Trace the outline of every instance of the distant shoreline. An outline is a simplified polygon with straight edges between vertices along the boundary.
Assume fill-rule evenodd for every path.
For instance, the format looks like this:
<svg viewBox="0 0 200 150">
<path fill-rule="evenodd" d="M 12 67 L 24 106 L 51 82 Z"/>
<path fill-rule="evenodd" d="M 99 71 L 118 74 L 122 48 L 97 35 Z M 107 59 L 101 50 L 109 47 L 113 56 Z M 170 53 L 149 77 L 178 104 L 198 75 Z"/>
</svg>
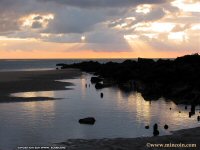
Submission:
<svg viewBox="0 0 200 150">
<path fill-rule="evenodd" d="M 51 100 L 55 100 L 55 98 L 53 97 L 32 97 L 28 98 L 20 97 L 11 97 L 10 94 L 13 93 L 23 92 L 42 91 L 65 90 L 67 90 L 66 86 L 74 85 L 72 83 L 55 81 L 55 80 L 68 79 L 78 77 L 82 74 L 81 73 L 78 69 L 68 69 L 64 70 L 58 70 L 38 71 L 26 71 L 0 72 L 0 89 L 1 93 L 0 98 L 0 103 L 4 102 L 15 102 L 34 101 Z"/>
</svg>

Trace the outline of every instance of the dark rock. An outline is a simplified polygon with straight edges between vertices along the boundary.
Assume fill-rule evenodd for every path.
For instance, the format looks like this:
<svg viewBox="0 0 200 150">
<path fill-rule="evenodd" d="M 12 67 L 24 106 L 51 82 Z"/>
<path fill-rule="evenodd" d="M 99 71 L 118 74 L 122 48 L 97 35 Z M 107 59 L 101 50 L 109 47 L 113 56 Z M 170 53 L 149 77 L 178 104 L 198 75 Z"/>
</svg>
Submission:
<svg viewBox="0 0 200 150">
<path fill-rule="evenodd" d="M 85 84 L 86 89 L 87 88 L 87 84 Z"/>
<path fill-rule="evenodd" d="M 192 114 L 193 113 L 189 112 L 189 118 L 191 118 Z"/>
<path fill-rule="evenodd" d="M 154 136 L 158 136 L 159 135 L 159 131 L 158 130 L 154 130 L 153 133 Z"/>
<path fill-rule="evenodd" d="M 103 88 L 103 84 L 101 83 L 96 83 L 95 86 L 96 89 L 102 89 Z"/>
<path fill-rule="evenodd" d="M 191 106 L 191 112 L 193 116 L 195 113 L 195 107 L 196 107 L 193 103 Z"/>
<path fill-rule="evenodd" d="M 200 104 L 200 77 L 200 55 L 195 54 L 179 57 L 173 60 L 164 60 L 160 59 L 157 61 L 150 59 L 139 58 L 138 61 L 128 60 L 121 63 L 107 62 L 109 63 L 100 63 L 92 61 L 70 64 L 72 65 L 58 64 L 64 68 L 77 68 L 83 71 L 91 72 L 100 77 L 91 78 L 91 82 L 98 83 L 103 80 L 100 78 L 106 79 L 104 78 L 110 79 L 116 84 L 120 85 L 121 84 L 128 83 L 133 80 L 135 84 L 127 84 L 124 86 L 130 88 L 134 85 L 132 89 L 136 89 L 138 93 L 139 92 L 149 100 L 156 100 L 161 97 L 168 99 L 173 99 L 174 103 L 191 104 Z M 108 86 L 105 83 L 104 87 Z"/>
<path fill-rule="evenodd" d="M 63 66 L 67 65 L 63 63 L 60 63 L 56 64 L 56 66 Z"/>
<path fill-rule="evenodd" d="M 95 122 L 96 121 L 95 118 L 91 117 L 87 117 L 87 118 L 80 119 L 79 122 L 81 124 L 88 124 L 93 125 Z"/>
<path fill-rule="evenodd" d="M 196 107 L 193 103 L 191 106 L 191 109 L 189 113 L 189 117 L 193 116 L 194 114 L 195 116 L 195 107 Z"/>
<path fill-rule="evenodd" d="M 158 129 L 158 125 L 156 124 L 154 124 L 153 129 L 156 130 Z"/>
<path fill-rule="evenodd" d="M 171 107 L 170 110 L 172 109 Z"/>
<path fill-rule="evenodd" d="M 164 129 L 168 129 L 168 125 L 165 124 L 164 127 Z"/>
<path fill-rule="evenodd" d="M 181 111 L 178 112 L 181 113 Z"/>
<path fill-rule="evenodd" d="M 158 136 L 159 134 L 158 125 L 156 124 L 154 124 L 153 129 L 153 134 L 154 136 Z"/>
<path fill-rule="evenodd" d="M 104 80 L 98 77 L 91 77 L 91 82 L 93 83 L 97 83 L 102 81 Z"/>
<path fill-rule="evenodd" d="M 187 106 L 185 106 L 185 110 L 187 110 Z"/>
<path fill-rule="evenodd" d="M 103 98 L 103 93 L 100 94 L 101 98 Z"/>
<path fill-rule="evenodd" d="M 197 120 L 200 121 L 200 116 L 199 117 L 198 115 Z"/>
<path fill-rule="evenodd" d="M 148 125 L 144 127 L 146 128 L 144 129 L 149 129 L 149 125 Z"/>
</svg>

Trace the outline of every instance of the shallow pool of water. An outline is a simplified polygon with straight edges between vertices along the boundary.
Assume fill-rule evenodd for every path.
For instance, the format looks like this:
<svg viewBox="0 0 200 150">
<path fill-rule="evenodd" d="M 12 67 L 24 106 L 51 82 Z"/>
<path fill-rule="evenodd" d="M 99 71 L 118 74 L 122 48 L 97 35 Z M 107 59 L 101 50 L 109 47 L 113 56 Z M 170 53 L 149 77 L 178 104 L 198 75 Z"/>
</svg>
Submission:
<svg viewBox="0 0 200 150">
<path fill-rule="evenodd" d="M 199 106 L 196 107 L 196 114 L 190 118 L 188 116 L 190 109 L 190 105 L 186 111 L 185 109 L 185 105 L 177 105 L 170 101 L 166 101 L 162 98 L 157 101 L 145 101 L 139 92 L 124 92 L 116 87 L 105 88 L 101 90 L 96 90 L 90 82 L 90 75 L 85 75 L 80 78 L 67 80 L 62 80 L 64 83 L 65 81 L 74 83 L 73 90 L 53 91 L 29 92 L 11 94 L 12 96 L 33 97 L 47 96 L 49 97 L 64 98 L 60 100 L 30 102 L 8 103 L 4 103 L 0 104 L 0 149 L 4 149 L 4 150 L 16 148 L 18 146 L 41 146 L 48 145 L 52 143 L 65 141 L 66 139 L 73 138 L 113 138 L 122 137 L 126 138 L 146 136 L 152 136 L 152 128 L 153 124 L 158 123 L 160 135 L 169 134 L 171 130 L 175 130 L 199 126 L 197 121 L 197 117 L 199 114 Z M 91 116 L 96 118 L 96 123 L 93 125 L 87 125 L 79 124 L 78 119 Z M 168 130 L 162 129 L 165 124 L 170 125 Z M 100 92 L 104 92 L 104 98 L 100 97 Z M 150 125 L 150 129 L 145 129 L 145 125 Z"/>
</svg>

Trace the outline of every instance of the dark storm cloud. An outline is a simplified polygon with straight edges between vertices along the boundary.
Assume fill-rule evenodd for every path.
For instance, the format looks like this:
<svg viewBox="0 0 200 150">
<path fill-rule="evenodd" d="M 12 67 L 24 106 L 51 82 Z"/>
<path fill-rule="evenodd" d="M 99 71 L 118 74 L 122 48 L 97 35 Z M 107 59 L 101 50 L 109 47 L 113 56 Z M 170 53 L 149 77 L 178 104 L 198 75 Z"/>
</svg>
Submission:
<svg viewBox="0 0 200 150">
<path fill-rule="evenodd" d="M 126 7 L 135 6 L 141 4 L 157 4 L 166 2 L 168 0 L 39 0 L 37 1 L 48 2 L 52 2 L 61 4 L 65 4 L 69 6 L 88 8 L 95 7 Z"/>
<path fill-rule="evenodd" d="M 90 9 L 84 9 L 84 10 L 77 8 L 73 8 L 72 7 L 65 9 L 61 10 L 57 10 L 55 14 L 54 20 L 50 21 L 48 26 L 46 30 L 45 30 L 42 32 L 49 33 L 55 33 L 53 34 L 59 33 L 57 34 L 64 33 L 81 33 L 88 32 L 93 30 L 95 25 L 96 25 L 112 18 L 118 17 L 124 14 L 124 11 L 122 10 L 115 10 L 111 8 L 112 9 L 104 10 L 100 9 L 96 10 L 94 9 L 88 10 Z"/>
</svg>

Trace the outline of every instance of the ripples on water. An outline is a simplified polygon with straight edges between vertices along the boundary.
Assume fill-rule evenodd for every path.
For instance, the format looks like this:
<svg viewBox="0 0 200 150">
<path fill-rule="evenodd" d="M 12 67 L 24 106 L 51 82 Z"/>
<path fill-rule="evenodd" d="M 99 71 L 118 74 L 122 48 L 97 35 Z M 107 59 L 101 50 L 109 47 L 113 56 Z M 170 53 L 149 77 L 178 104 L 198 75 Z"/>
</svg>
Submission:
<svg viewBox="0 0 200 150">
<path fill-rule="evenodd" d="M 12 96 L 33 97 L 39 97 L 43 96 L 61 98 L 65 99 L 50 101 L 30 102 L 8 103 L 0 104 L 0 148 L 9 149 L 19 146 L 23 146 L 47 145 L 51 143 L 64 141 L 69 138 L 109 138 L 124 137 L 128 138 L 133 137 L 148 136 L 152 136 L 152 127 L 154 123 L 158 123 L 161 135 L 171 133 L 168 131 L 198 126 L 197 117 L 199 114 L 199 106 L 197 107 L 196 114 L 190 118 L 187 116 L 190 109 L 190 105 L 186 111 L 183 105 L 176 105 L 171 101 L 166 101 L 162 98 L 157 101 L 145 101 L 140 93 L 134 92 L 124 93 L 116 87 L 107 88 L 100 90 L 96 90 L 90 82 L 90 75 L 85 75 L 80 79 L 61 80 L 74 83 L 73 90 L 55 91 L 30 92 L 18 93 L 13 94 Z M 92 126 L 79 124 L 78 119 L 90 116 L 96 117 L 96 123 Z M 164 131 L 163 127 L 165 124 L 169 124 L 169 129 Z M 100 97 L 100 92 L 104 92 L 104 98 Z M 150 125 L 150 129 L 145 129 L 145 125 Z M 92 85 L 86 88 L 85 84 Z"/>
</svg>

